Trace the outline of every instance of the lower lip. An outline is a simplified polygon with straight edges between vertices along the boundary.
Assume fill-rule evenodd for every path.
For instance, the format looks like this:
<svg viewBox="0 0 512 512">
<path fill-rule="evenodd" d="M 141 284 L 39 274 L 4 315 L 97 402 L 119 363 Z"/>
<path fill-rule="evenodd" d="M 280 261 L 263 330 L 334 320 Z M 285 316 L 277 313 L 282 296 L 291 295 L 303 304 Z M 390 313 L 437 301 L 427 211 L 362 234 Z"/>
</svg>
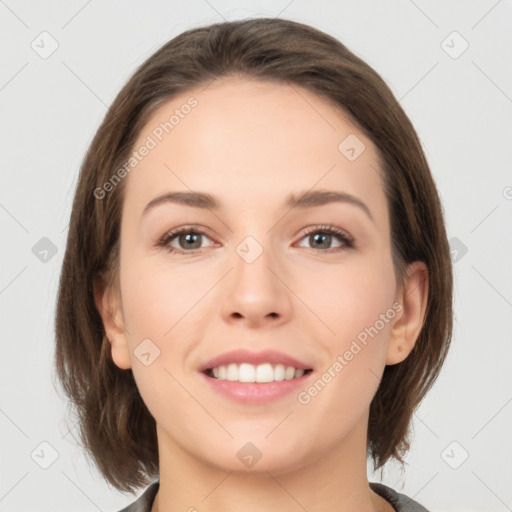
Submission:
<svg viewBox="0 0 512 512">
<path fill-rule="evenodd" d="M 298 378 L 268 383 L 244 383 L 236 381 L 221 380 L 209 376 L 202 372 L 202 376 L 214 390 L 220 394 L 240 403 L 247 404 L 263 404 L 268 403 L 283 397 L 302 387 L 312 374 L 314 372 L 309 372 Z"/>
</svg>

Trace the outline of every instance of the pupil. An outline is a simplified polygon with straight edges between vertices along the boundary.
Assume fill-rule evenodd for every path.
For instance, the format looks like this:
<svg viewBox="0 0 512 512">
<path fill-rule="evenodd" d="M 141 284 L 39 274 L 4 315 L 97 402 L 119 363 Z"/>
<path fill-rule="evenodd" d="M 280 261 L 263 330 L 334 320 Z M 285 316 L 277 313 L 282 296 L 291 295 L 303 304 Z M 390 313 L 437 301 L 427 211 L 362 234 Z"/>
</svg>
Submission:
<svg viewBox="0 0 512 512">
<path fill-rule="evenodd" d="M 313 238 L 315 243 L 316 244 L 319 239 L 320 238 L 327 239 L 329 242 L 331 235 L 321 234 L 316 234 L 312 236 L 314 237 Z"/>
<path fill-rule="evenodd" d="M 322 242 L 328 241 L 329 243 L 331 235 L 327 234 L 317 234 L 312 235 L 313 241 L 314 241 L 313 245 L 322 245 Z M 198 242 L 199 234 L 188 233 L 180 238 L 184 238 L 188 247 L 192 246 L 193 244 Z"/>
<path fill-rule="evenodd" d="M 182 235 L 182 239 L 184 238 L 186 242 L 185 244 L 187 247 L 191 247 L 194 243 L 194 241 L 197 245 L 197 239 L 199 236 L 199 234 L 198 234 L 188 233 L 190 234 Z M 200 243 L 198 247 L 194 246 L 193 248 L 198 248 L 200 247 Z M 193 239 L 196 238 L 196 240 Z M 188 243 L 191 242 L 193 243 Z"/>
</svg>

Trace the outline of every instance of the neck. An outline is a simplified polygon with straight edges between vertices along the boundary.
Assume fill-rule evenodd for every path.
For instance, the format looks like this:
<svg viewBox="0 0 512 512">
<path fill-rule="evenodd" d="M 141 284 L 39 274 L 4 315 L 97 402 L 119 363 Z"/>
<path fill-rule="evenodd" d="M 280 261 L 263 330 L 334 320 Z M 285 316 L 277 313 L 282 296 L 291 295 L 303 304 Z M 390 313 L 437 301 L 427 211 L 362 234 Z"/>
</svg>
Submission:
<svg viewBox="0 0 512 512">
<path fill-rule="evenodd" d="M 265 512 L 269 510 L 294 511 L 302 509 L 311 512 L 349 511 L 354 512 L 390 512 L 394 510 L 389 503 L 369 489 L 366 470 L 366 437 L 364 429 L 356 429 L 344 441 L 342 445 L 336 446 L 308 461 L 301 461 L 293 468 L 264 468 L 259 471 L 234 469 L 217 467 L 207 460 L 199 460 L 172 441 L 166 433 L 157 426 L 157 430 L 160 458 L 160 487 L 151 512 L 175 512 L 185 510 L 191 512 Z"/>
</svg>

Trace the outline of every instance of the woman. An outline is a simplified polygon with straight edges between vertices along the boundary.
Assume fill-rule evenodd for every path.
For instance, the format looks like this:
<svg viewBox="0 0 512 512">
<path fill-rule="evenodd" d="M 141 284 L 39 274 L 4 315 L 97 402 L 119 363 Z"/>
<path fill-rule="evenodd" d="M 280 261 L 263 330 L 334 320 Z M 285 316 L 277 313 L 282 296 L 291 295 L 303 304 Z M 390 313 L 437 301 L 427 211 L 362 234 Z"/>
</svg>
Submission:
<svg viewBox="0 0 512 512">
<path fill-rule="evenodd" d="M 452 324 L 452 269 L 441 204 L 414 127 L 378 74 L 337 40 L 309 26 L 282 19 L 248 19 L 189 30 L 167 43 L 141 66 L 115 99 L 90 147 L 81 170 L 74 201 L 56 311 L 56 368 L 64 389 L 78 411 L 83 443 L 107 481 L 123 492 L 152 484 L 126 511 L 229 510 L 387 511 L 427 509 L 385 485 L 367 481 L 367 456 L 378 470 L 391 458 L 401 461 L 408 448 L 411 416 L 437 377 L 450 344 Z"/>
</svg>

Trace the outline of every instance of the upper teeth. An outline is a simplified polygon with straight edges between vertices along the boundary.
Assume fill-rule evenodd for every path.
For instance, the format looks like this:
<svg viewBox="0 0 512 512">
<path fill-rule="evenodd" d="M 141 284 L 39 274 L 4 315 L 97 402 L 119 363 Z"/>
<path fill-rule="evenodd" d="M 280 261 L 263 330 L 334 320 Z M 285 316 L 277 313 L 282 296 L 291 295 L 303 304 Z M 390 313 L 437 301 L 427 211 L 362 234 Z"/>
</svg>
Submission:
<svg viewBox="0 0 512 512">
<path fill-rule="evenodd" d="M 270 363 L 261 364 L 256 366 L 248 363 L 240 363 L 242 364 L 230 363 L 232 364 L 219 366 L 212 369 L 214 377 L 223 380 L 245 382 L 257 382 L 261 383 L 286 380 L 301 377 L 304 373 L 304 369 L 296 369 L 290 365 L 286 367 L 282 364 L 276 364 L 274 368 Z"/>
</svg>

